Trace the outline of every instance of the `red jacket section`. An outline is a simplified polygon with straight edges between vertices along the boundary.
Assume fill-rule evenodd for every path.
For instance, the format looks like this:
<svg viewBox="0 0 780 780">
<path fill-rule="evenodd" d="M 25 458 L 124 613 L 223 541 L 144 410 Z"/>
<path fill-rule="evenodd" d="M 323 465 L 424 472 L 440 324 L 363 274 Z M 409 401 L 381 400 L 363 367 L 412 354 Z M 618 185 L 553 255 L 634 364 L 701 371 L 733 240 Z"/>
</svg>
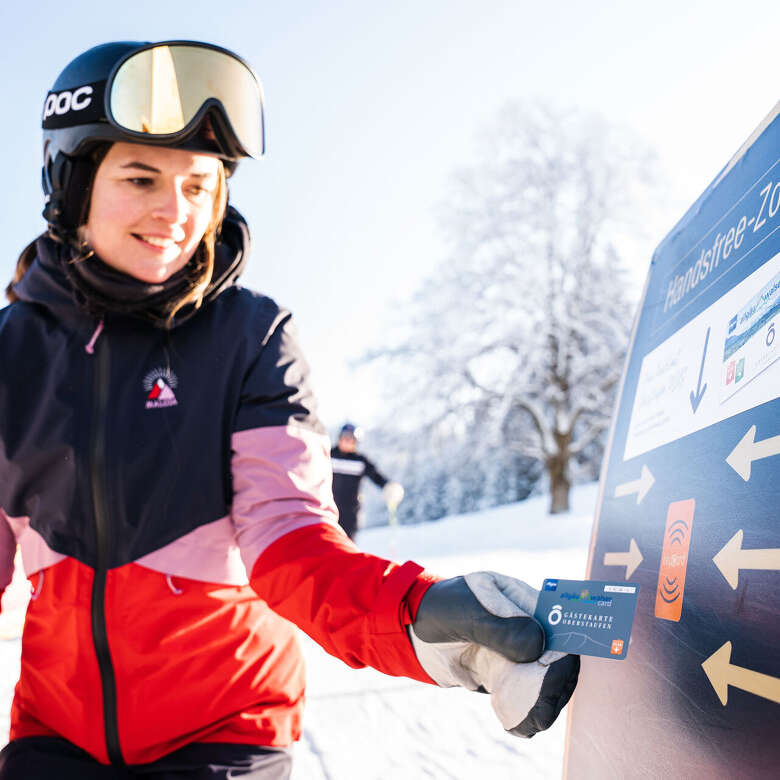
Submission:
<svg viewBox="0 0 780 780">
<path fill-rule="evenodd" d="M 117 683 L 117 706 L 121 747 L 128 764 L 151 761 L 194 740 L 277 745 L 288 745 L 300 735 L 304 671 L 294 627 L 268 608 L 249 587 L 226 586 L 174 578 L 131 564 L 110 571 L 106 588 L 109 642 Z M 21 678 L 13 704 L 11 739 L 34 735 L 58 735 L 78 745 L 100 760 L 107 763 L 100 679 L 92 641 L 89 606 L 93 571 L 71 558 L 31 577 L 39 595 L 29 604 L 24 635 Z"/>
<path fill-rule="evenodd" d="M 275 611 L 295 622 L 328 652 L 355 667 L 370 666 L 388 674 L 409 677 L 429 683 L 434 683 L 421 668 L 411 647 L 405 626 L 412 622 L 423 594 L 436 579 L 411 561 L 402 566 L 359 551 L 340 530 L 331 526 L 317 525 L 291 532 L 273 544 L 260 556 L 252 572 L 251 584 Z"/>
<path fill-rule="evenodd" d="M 251 587 L 222 585 L 163 575 L 132 563 L 109 572 L 105 593 L 110 647 L 117 683 L 117 711 L 122 752 L 128 764 L 149 762 L 192 741 L 287 745 L 300 737 L 304 694 L 304 667 L 294 626 L 280 615 L 293 619 L 330 652 L 354 666 L 370 665 L 384 672 L 431 682 L 418 663 L 404 631 L 431 579 L 415 563 L 401 566 L 361 553 L 334 527 L 318 525 L 297 530 L 277 541 L 257 563 Z M 37 735 L 62 736 L 107 763 L 100 678 L 92 642 L 89 610 L 94 572 L 70 557 L 30 577 L 37 595 L 30 603 L 25 626 L 21 677 L 13 704 L 11 739 Z"/>
</svg>

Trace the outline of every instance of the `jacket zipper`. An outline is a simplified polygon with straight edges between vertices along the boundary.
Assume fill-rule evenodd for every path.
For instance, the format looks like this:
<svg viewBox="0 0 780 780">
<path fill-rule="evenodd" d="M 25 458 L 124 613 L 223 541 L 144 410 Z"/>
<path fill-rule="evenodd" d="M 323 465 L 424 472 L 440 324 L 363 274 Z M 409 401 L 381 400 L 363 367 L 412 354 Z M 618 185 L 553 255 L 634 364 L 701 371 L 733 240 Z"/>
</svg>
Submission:
<svg viewBox="0 0 780 780">
<path fill-rule="evenodd" d="M 93 416 L 91 435 L 91 451 L 90 472 L 95 525 L 97 558 L 93 584 L 91 604 L 91 627 L 102 687 L 104 729 L 108 758 L 112 765 L 125 766 L 119 739 L 115 674 L 108 644 L 105 608 L 105 591 L 111 551 L 110 525 L 107 508 L 106 493 L 105 445 L 106 437 L 106 416 L 110 375 L 110 356 L 106 337 L 95 348 L 94 374 L 95 378 Z"/>
</svg>

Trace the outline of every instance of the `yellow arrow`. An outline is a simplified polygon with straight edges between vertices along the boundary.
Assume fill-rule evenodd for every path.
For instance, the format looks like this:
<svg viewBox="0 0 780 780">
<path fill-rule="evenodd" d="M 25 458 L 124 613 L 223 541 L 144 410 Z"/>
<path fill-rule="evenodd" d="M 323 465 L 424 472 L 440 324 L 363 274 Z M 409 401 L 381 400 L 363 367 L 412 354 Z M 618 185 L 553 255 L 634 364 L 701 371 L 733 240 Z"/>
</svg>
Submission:
<svg viewBox="0 0 780 780">
<path fill-rule="evenodd" d="M 748 669 L 730 664 L 730 660 L 732 645 L 729 641 L 702 663 L 702 667 L 723 706 L 727 705 L 728 695 L 728 685 L 732 686 L 780 704 L 780 679 Z"/>
<path fill-rule="evenodd" d="M 780 570 L 780 548 L 752 549 L 742 550 L 743 531 L 741 528 L 712 559 L 732 589 L 736 589 L 738 585 L 739 569 L 770 570 Z"/>
<path fill-rule="evenodd" d="M 625 579 L 628 580 L 642 561 L 643 557 L 634 539 L 631 538 L 628 552 L 619 552 L 605 553 L 604 558 L 604 566 L 626 566 L 626 572 Z"/>
<path fill-rule="evenodd" d="M 750 479 L 752 462 L 761 459 L 780 454 L 780 435 L 759 441 L 755 441 L 756 426 L 752 425 L 730 454 L 726 457 L 726 461 L 739 475 L 745 482 Z"/>
</svg>

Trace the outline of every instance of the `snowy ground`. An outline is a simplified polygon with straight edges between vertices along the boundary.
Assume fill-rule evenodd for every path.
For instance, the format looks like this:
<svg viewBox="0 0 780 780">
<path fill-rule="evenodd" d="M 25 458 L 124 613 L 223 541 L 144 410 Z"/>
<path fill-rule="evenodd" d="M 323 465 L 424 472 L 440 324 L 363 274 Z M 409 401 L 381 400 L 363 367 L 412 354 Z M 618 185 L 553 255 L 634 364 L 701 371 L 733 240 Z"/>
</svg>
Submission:
<svg viewBox="0 0 780 780">
<path fill-rule="evenodd" d="M 303 637 L 308 667 L 308 701 L 304 738 L 298 746 L 294 780 L 471 780 L 478 777 L 488 780 L 544 780 L 561 777 L 565 724 L 564 714 L 552 728 L 529 741 L 507 736 L 490 708 L 489 697 L 457 689 L 443 690 L 404 679 L 385 676 L 371 670 L 352 670 Z M 546 514 L 549 498 L 542 496 L 517 504 L 421 525 L 367 530 L 358 537 L 358 544 L 367 551 L 402 561 L 411 559 L 444 576 L 490 569 L 521 578 L 538 588 L 545 577 L 583 578 L 597 489 L 593 483 L 572 491 L 572 513 L 552 518 Z M 9 705 L 19 666 L 20 640 L 7 638 L 23 618 L 26 582 L 19 577 L 6 594 L 0 619 L 0 746 L 7 738 Z"/>
</svg>

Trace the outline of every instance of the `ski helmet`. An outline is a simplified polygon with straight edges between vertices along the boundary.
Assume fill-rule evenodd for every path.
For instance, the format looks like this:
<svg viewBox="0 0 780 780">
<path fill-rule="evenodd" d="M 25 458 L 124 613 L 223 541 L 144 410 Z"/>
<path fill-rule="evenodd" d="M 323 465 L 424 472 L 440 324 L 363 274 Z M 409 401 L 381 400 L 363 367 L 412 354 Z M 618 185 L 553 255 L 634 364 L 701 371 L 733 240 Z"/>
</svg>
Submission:
<svg viewBox="0 0 780 780">
<path fill-rule="evenodd" d="M 62 240 L 72 240 L 78 227 L 85 220 L 91 187 L 102 154 L 112 142 L 127 142 L 170 147 L 214 154 L 222 160 L 229 176 L 243 157 L 260 158 L 264 152 L 263 99 L 261 83 L 249 65 L 232 51 L 210 44 L 191 41 L 168 41 L 159 43 L 137 42 L 114 42 L 95 46 L 68 63 L 45 98 L 42 117 L 43 137 L 42 184 L 46 200 L 43 213 L 52 235 Z"/>
<path fill-rule="evenodd" d="M 356 441 L 360 441 L 363 433 L 361 428 L 352 423 L 348 422 L 341 426 L 339 433 L 339 437 L 344 436 L 353 437 Z"/>
</svg>

